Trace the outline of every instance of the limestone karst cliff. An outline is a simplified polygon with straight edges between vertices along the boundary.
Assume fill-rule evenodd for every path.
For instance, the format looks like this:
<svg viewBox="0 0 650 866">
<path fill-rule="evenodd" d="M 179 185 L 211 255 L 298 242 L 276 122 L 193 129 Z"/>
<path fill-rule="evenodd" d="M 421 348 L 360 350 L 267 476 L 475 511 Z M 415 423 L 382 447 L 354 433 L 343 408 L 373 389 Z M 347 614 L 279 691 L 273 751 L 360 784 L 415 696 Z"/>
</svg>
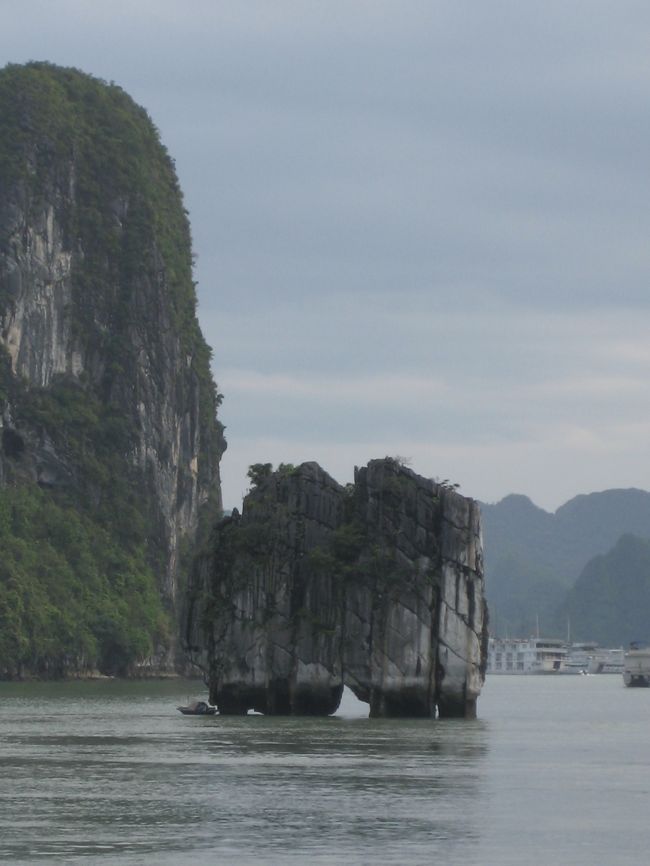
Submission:
<svg viewBox="0 0 650 866">
<path fill-rule="evenodd" d="M 225 444 L 216 411 L 219 400 L 210 371 L 210 353 L 197 322 L 189 226 L 174 168 L 148 115 L 119 88 L 73 70 L 35 63 L 4 68 L 0 73 L 0 533 L 6 528 L 7 545 L 0 573 L 0 675 L 20 675 L 21 671 L 57 673 L 92 666 L 124 672 L 147 656 L 152 664 L 170 665 L 182 547 L 194 540 L 201 510 L 210 499 L 213 517 L 220 509 L 219 460 Z M 26 559 L 15 546 L 22 540 L 30 556 L 41 525 L 51 527 L 43 536 L 40 561 Z M 49 629 L 45 645 L 38 638 Z M 99 593 L 107 603 L 92 601 Z"/>
<path fill-rule="evenodd" d="M 336 710 L 345 684 L 362 700 L 369 703 L 372 716 L 473 716 L 484 676 L 487 634 L 487 614 L 484 597 L 480 516 L 477 504 L 445 486 L 419 476 L 393 459 L 375 460 L 355 472 L 355 483 L 344 489 L 313 462 L 267 474 L 262 466 L 240 514 L 225 518 L 215 529 L 211 552 L 198 563 L 189 593 L 185 637 L 188 650 L 207 675 L 211 697 L 222 713 L 243 713 L 250 709 L 277 714 L 326 714 Z"/>
</svg>

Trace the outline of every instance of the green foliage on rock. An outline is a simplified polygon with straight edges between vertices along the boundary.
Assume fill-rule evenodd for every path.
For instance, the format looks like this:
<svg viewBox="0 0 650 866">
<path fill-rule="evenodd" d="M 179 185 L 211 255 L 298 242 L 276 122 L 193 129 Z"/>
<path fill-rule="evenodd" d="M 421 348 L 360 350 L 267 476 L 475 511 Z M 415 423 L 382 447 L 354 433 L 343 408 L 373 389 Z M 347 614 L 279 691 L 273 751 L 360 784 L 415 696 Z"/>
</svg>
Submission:
<svg viewBox="0 0 650 866">
<path fill-rule="evenodd" d="M 135 663 L 151 654 L 156 642 L 165 642 L 169 627 L 144 550 L 136 548 L 128 550 L 104 528 L 72 507 L 57 503 L 45 492 L 33 486 L 0 488 L 0 677 L 20 677 L 24 672 L 49 677 L 98 669 L 109 674 L 124 674 L 131 671 Z"/>
<path fill-rule="evenodd" d="M 215 426 L 216 408 L 221 401 L 210 371 L 211 350 L 203 338 L 196 315 L 196 299 L 189 223 L 173 162 L 148 114 L 119 87 L 73 69 L 42 63 L 6 66 L 0 73 L 0 188 L 5 196 L 18 189 L 32 215 L 53 203 L 64 229 L 64 245 L 71 251 L 74 303 L 71 315 L 78 340 L 103 361 L 103 395 L 109 399 L 128 380 L 137 358 L 138 342 L 148 340 L 145 331 L 134 318 L 154 323 L 159 331 L 180 341 L 180 348 L 199 381 L 201 421 L 206 430 Z M 5 291 L 0 294 L 0 315 L 10 300 Z"/>
<path fill-rule="evenodd" d="M 208 499 L 198 533 L 202 538 L 220 505 L 220 492 L 208 495 L 224 445 L 216 411 L 220 401 L 210 370 L 211 352 L 198 327 L 189 224 L 174 166 L 149 116 L 121 88 L 75 70 L 44 63 L 6 66 L 0 73 L 0 228 L 9 230 L 0 237 L 0 324 L 21 309 L 17 296 L 30 290 L 30 279 L 39 279 L 41 264 L 30 245 L 53 244 L 71 269 L 62 276 L 65 299 L 55 313 L 66 328 L 42 336 L 44 352 L 53 333 L 72 373 L 53 377 L 45 388 L 13 373 L 7 351 L 0 345 L 0 427 L 15 453 L 0 453 L 0 550 L 0 677 L 33 674 L 53 676 L 98 668 L 105 673 L 125 673 L 154 653 L 164 655 L 174 623 L 169 562 L 181 560 L 189 570 L 190 552 L 175 536 L 195 518 L 174 522 L 187 506 L 188 489 L 197 491 L 195 503 Z M 162 479 L 161 466 L 178 468 Z M 40 332 L 29 333 L 32 346 L 40 341 Z M 189 422 L 167 429 L 178 417 Z"/>
<path fill-rule="evenodd" d="M 249 466 L 247 473 L 247 476 L 254 487 L 259 486 L 265 479 L 270 477 L 273 472 L 273 465 L 270 463 L 257 463 Z"/>
<path fill-rule="evenodd" d="M 129 458 L 135 441 L 135 433 L 132 422 L 113 404 L 104 403 L 73 380 L 59 376 L 48 389 L 24 389 L 16 402 L 16 419 L 37 431 L 45 431 L 72 474 L 68 487 L 50 491 L 49 495 L 58 502 L 80 508 L 127 550 L 142 548 L 148 552 L 150 565 L 155 565 L 159 552 L 149 501 L 142 491 L 141 480 Z"/>
<path fill-rule="evenodd" d="M 121 88 L 75 70 L 46 63 L 34 63 L 7 66 L 0 75 L 0 179 L 4 190 L 23 180 L 31 191 L 33 208 L 52 201 L 52 184 L 73 183 L 75 206 L 65 215 L 70 247 L 79 244 L 84 251 L 83 264 L 77 273 L 78 289 L 97 293 L 97 282 L 110 289 L 120 282 L 124 285 L 136 274 L 148 271 L 157 252 L 169 286 L 177 325 L 185 340 L 202 339 L 197 331 L 189 227 L 173 164 L 147 114 Z M 124 279 L 116 281 L 112 269 L 118 261 Z M 85 323 L 94 328 L 97 319 L 92 314 Z M 104 302 L 110 304 L 119 298 L 104 295 Z"/>
<path fill-rule="evenodd" d="M 273 476 L 276 480 L 280 480 L 289 476 L 295 475 L 299 470 L 293 463 L 280 463 L 275 471 L 272 463 L 258 463 L 250 465 L 248 469 L 247 474 L 253 488 L 257 487 L 263 484 L 265 480 Z"/>
<path fill-rule="evenodd" d="M 172 622 L 162 602 L 157 579 L 159 551 L 150 507 L 129 458 L 133 432 L 129 423 L 113 406 L 104 404 L 76 382 L 60 376 L 49 389 L 27 388 L 21 381 L 10 381 L 10 392 L 19 426 L 49 437 L 56 452 L 70 474 L 68 483 L 49 490 L 23 480 L 0 489 L 0 678 L 28 676 L 56 677 L 100 671 L 105 674 L 128 675 L 153 654 L 168 646 Z M 20 458 L 13 470 L 20 475 Z"/>
</svg>

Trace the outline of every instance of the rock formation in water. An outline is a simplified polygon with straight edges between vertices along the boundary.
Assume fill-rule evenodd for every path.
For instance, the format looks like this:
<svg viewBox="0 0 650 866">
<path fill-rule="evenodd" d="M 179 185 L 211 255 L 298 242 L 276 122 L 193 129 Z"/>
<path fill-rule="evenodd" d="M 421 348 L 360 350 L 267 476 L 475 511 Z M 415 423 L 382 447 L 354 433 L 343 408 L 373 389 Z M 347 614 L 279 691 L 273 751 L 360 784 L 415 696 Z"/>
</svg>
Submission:
<svg viewBox="0 0 650 866">
<path fill-rule="evenodd" d="M 78 562 L 84 553 L 97 571 L 97 590 L 111 600 L 100 610 L 91 600 L 74 615 L 88 620 L 59 627 L 56 616 L 41 627 L 57 631 L 49 649 L 38 646 L 39 627 L 26 620 L 60 601 L 36 566 L 26 572 L 17 554 L 0 567 L 0 629 L 16 637 L 0 645 L 0 675 L 98 665 L 124 672 L 125 664 L 156 650 L 164 656 L 173 640 L 182 543 L 194 540 L 201 510 L 211 498 L 212 516 L 220 509 L 219 460 L 225 445 L 216 410 L 219 400 L 210 371 L 210 353 L 197 323 L 189 227 L 173 165 L 146 113 L 120 89 L 74 70 L 36 63 L 0 71 L 0 510 L 28 516 L 6 536 L 38 544 L 38 521 L 77 514 L 79 543 L 64 536 L 51 550 L 60 585 L 87 580 Z M 70 592 L 77 600 L 84 587 Z"/>
<path fill-rule="evenodd" d="M 477 504 L 449 487 L 418 476 L 395 460 L 385 458 L 355 471 L 355 484 L 343 488 L 313 462 L 268 473 L 268 467 L 258 466 L 256 483 L 244 502 L 242 515 L 235 512 L 216 527 L 211 552 L 198 563 L 190 590 L 186 620 L 186 646 L 208 678 L 211 698 L 223 713 L 245 713 L 248 709 L 277 714 L 329 714 L 337 709 L 344 684 L 369 705 L 372 716 L 473 716 L 485 672 L 487 615 L 484 597 L 480 516 Z"/>
</svg>

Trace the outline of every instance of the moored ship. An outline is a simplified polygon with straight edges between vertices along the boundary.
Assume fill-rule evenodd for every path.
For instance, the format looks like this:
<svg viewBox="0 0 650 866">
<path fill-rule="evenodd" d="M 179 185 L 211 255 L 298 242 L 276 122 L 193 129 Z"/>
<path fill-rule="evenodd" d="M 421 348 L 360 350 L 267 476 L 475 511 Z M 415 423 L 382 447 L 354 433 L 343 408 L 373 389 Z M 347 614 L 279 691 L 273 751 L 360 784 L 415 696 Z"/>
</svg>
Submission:
<svg viewBox="0 0 650 866">
<path fill-rule="evenodd" d="M 624 668 L 623 675 L 625 685 L 633 687 L 646 687 L 650 685 L 650 647 L 647 643 L 639 641 L 630 642 L 630 646 L 624 657 Z"/>
<path fill-rule="evenodd" d="M 622 648 L 612 649 L 603 649 L 597 648 L 593 655 L 589 659 L 587 670 L 588 674 L 622 674 L 624 671 L 624 652 Z"/>
<path fill-rule="evenodd" d="M 513 638 L 489 638 L 487 673 L 510 674 L 618 674 L 624 673 L 624 652 L 622 648 L 601 648 L 594 642 L 586 642 L 569 644 L 561 640 L 535 637 L 527 639 Z M 650 678 L 650 665 L 648 672 Z"/>
<path fill-rule="evenodd" d="M 567 650 L 565 643 L 561 640 L 533 637 L 528 639 L 490 638 L 488 646 L 488 661 L 487 672 L 503 674 L 551 674 L 564 673 L 566 668 Z"/>
</svg>

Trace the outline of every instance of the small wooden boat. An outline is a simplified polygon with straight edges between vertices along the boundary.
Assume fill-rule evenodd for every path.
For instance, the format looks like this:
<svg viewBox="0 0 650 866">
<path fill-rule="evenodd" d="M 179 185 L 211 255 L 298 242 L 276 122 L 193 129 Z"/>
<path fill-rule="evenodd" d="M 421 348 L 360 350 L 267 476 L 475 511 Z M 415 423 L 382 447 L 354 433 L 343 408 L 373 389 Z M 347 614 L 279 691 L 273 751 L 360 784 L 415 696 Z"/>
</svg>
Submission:
<svg viewBox="0 0 650 866">
<path fill-rule="evenodd" d="M 217 712 L 216 707 L 210 705 L 204 701 L 196 701 L 185 706 L 178 706 L 177 708 L 183 715 L 213 715 Z"/>
</svg>

